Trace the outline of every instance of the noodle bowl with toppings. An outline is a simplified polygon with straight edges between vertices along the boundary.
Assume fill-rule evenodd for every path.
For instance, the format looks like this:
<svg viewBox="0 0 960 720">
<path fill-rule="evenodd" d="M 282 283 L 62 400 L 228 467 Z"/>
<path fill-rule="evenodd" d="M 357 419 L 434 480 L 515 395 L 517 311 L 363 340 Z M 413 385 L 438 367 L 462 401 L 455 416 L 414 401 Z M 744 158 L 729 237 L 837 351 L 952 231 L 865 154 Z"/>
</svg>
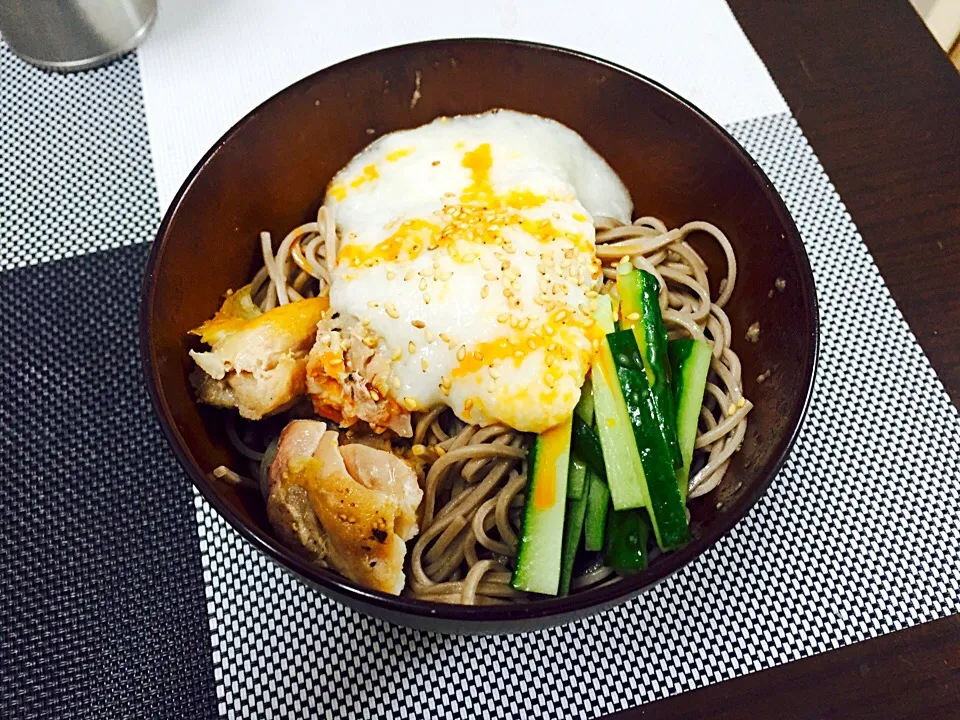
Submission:
<svg viewBox="0 0 960 720">
<path fill-rule="evenodd" d="M 509 111 L 437 119 L 428 125 L 383 136 L 360 153 L 331 181 L 315 221 L 296 227 L 275 247 L 268 232 L 260 236 L 263 266 L 246 286 L 228 294 L 216 315 L 194 331 L 204 346 L 192 352 L 197 400 L 224 408 L 228 435 L 248 466 L 215 469 L 216 477 L 262 491 L 270 520 L 283 542 L 310 561 L 372 589 L 446 603 L 496 605 L 573 592 L 644 570 L 652 552 L 670 551 L 689 541 L 687 504 L 718 486 L 744 437 L 751 404 L 742 393 L 740 360 L 730 346 L 733 330 L 725 309 L 737 280 L 737 259 L 722 230 L 699 220 L 672 229 L 653 216 L 634 217 L 630 198 L 613 169 L 575 133 L 555 121 Z M 687 239 L 695 232 L 711 236 L 726 256 L 726 276 L 711 283 L 706 264 Z"/>
</svg>

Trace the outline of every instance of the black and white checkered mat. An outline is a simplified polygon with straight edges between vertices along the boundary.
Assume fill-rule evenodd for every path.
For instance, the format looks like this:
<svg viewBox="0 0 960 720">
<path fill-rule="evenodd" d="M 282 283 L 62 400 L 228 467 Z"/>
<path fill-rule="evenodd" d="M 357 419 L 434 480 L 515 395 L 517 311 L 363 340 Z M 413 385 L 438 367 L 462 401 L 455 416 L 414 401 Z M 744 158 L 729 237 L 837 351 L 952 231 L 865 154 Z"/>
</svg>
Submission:
<svg viewBox="0 0 960 720">
<path fill-rule="evenodd" d="M 639 599 L 599 616 L 533 635 L 487 638 L 444 637 L 393 627 L 341 607 L 293 581 L 251 550 L 189 487 L 160 436 L 150 413 L 136 358 L 136 306 L 145 247 L 158 219 L 135 57 L 93 73 L 61 77 L 25 67 L 0 44 L 0 298 L 1 466 L 6 474 L 0 496 L 0 717 L 304 717 L 591 717 L 823 651 L 960 611 L 959 524 L 960 418 L 897 310 L 847 213 L 793 119 L 783 114 L 738 123 L 730 129 L 762 165 L 782 193 L 801 230 L 816 274 L 824 328 L 820 374 L 808 421 L 785 469 L 743 523 L 700 559 Z"/>
</svg>

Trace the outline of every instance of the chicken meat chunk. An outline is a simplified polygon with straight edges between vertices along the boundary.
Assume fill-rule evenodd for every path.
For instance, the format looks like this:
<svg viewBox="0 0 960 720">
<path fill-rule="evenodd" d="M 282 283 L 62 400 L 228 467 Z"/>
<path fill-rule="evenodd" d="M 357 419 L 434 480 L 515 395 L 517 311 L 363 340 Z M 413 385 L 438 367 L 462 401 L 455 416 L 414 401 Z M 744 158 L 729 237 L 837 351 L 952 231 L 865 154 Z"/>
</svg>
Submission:
<svg viewBox="0 0 960 720">
<path fill-rule="evenodd" d="M 299 549 L 312 561 L 329 566 L 361 585 L 392 594 L 400 594 L 405 582 L 403 567 L 407 541 L 417 534 L 418 510 L 423 494 L 413 470 L 406 462 L 391 453 L 358 443 L 340 446 L 338 432 L 327 430 L 324 422 L 313 420 L 295 420 L 287 425 L 280 437 L 276 455 L 269 469 L 269 491 L 267 510 L 271 522 L 287 543 Z"/>
<path fill-rule="evenodd" d="M 310 351 L 307 364 L 307 390 L 317 414 L 333 421 L 342 427 L 350 427 L 359 422 L 365 423 L 376 432 L 391 431 L 401 437 L 412 437 L 411 413 L 390 395 L 391 363 L 389 356 L 375 351 L 363 325 L 358 322 L 344 322 L 342 318 L 336 316 L 324 320 L 319 324 L 316 343 Z"/>
<path fill-rule="evenodd" d="M 221 407 L 237 408 L 242 417 L 256 420 L 289 406 L 296 399 L 306 393 L 306 357 L 316 337 L 316 328 L 328 303 L 326 298 L 305 299 L 262 312 L 250 297 L 250 286 L 228 295 L 219 311 L 208 321 L 190 332 L 211 348 L 206 351 L 189 353 L 198 367 L 191 378 L 201 402 Z"/>
</svg>

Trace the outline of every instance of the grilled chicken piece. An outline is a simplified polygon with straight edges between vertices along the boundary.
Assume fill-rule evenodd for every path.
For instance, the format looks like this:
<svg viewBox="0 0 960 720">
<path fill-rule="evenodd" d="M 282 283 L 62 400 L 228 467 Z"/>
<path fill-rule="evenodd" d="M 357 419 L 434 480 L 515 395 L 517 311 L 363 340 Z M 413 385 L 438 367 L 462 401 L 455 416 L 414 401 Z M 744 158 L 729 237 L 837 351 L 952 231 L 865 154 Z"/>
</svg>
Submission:
<svg viewBox="0 0 960 720">
<path fill-rule="evenodd" d="M 294 457 L 306 458 L 311 457 L 327 427 L 322 422 L 304 421 L 293 421 L 283 430 L 268 471 L 269 491 L 267 502 L 267 515 L 272 525 L 286 545 L 301 552 L 307 559 L 326 568 L 329 547 L 324 530 L 320 525 L 314 512 L 305 485 L 287 481 L 286 469 Z"/>
<path fill-rule="evenodd" d="M 345 576 L 364 586 L 398 595 L 404 586 L 403 562 L 406 551 L 405 541 L 417 535 L 417 513 L 422 495 L 415 473 L 404 461 L 387 452 L 359 444 L 338 445 L 338 432 L 328 431 L 321 421 L 299 420 L 289 423 L 281 435 L 276 456 L 269 470 L 268 516 L 281 535 L 314 561 L 331 566 Z M 312 515 L 304 512 L 302 491 L 308 499 Z"/>
<path fill-rule="evenodd" d="M 221 308 L 212 318 L 191 332 L 212 348 L 207 352 L 189 352 L 199 368 L 191 376 L 201 402 L 222 407 L 236 407 L 242 417 L 254 420 L 284 408 L 306 392 L 306 356 L 316 336 L 316 327 L 328 305 L 327 298 L 305 299 L 262 312 L 250 296 L 250 287 L 246 286 L 227 296 Z"/>
<path fill-rule="evenodd" d="M 391 430 L 400 437 L 412 437 L 411 413 L 390 396 L 391 363 L 388 356 L 377 352 L 367 344 L 366 330 L 358 321 L 344 325 L 340 317 L 323 320 L 318 327 L 317 342 L 310 351 L 307 367 L 307 390 L 310 395 L 316 412 L 343 427 L 350 427 L 359 421 L 366 423 L 376 432 Z"/>
</svg>

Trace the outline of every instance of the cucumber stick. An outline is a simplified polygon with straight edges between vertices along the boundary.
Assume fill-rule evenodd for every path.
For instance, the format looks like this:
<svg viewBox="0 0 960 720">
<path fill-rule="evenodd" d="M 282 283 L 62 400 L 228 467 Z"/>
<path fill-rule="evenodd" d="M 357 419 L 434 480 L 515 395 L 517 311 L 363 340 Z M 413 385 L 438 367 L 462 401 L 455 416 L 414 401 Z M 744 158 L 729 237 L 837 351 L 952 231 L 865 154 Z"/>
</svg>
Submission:
<svg viewBox="0 0 960 720">
<path fill-rule="evenodd" d="M 605 527 L 610 499 L 610 494 L 606 483 L 597 475 L 588 470 L 587 477 L 586 506 L 583 533 L 584 537 L 584 550 L 589 551 L 599 551 L 603 549 Z"/>
<path fill-rule="evenodd" d="M 607 481 L 615 509 L 626 509 L 645 506 L 647 502 L 643 467 L 633 434 L 631 423 L 620 387 L 614 362 L 608 342 L 603 341 L 591 367 L 592 386 L 596 426 L 600 441 Z M 598 324 L 605 332 L 613 330 L 612 307 L 608 296 L 599 296 L 600 306 L 596 316 Z"/>
<path fill-rule="evenodd" d="M 574 562 L 583 532 L 585 512 L 588 500 L 585 492 L 581 498 L 567 501 L 560 574 L 558 595 L 566 595 L 569 591 Z"/>
<path fill-rule="evenodd" d="M 643 508 L 623 511 L 614 511 L 610 514 L 604 548 L 605 563 L 621 574 L 630 574 L 644 571 L 647 566 L 647 546 L 650 524 Z"/>
<path fill-rule="evenodd" d="M 567 420 L 537 436 L 530 453 L 523 527 L 520 539 L 516 566 L 511 583 L 515 589 L 551 595 L 557 595 L 560 576 L 570 452 L 571 421 Z"/>
<path fill-rule="evenodd" d="M 672 369 L 674 392 L 677 410 L 677 433 L 683 464 L 676 472 L 682 499 L 686 502 L 689 483 L 689 471 L 696 438 L 698 425 L 711 358 L 711 348 L 707 343 L 691 339 L 678 339 L 668 343 L 668 353 Z"/>
<path fill-rule="evenodd" d="M 572 423 L 572 451 L 575 457 L 584 462 L 589 469 L 602 477 L 606 477 L 602 446 L 596 431 L 591 427 L 582 421 L 581 417 L 574 415 Z"/>
<path fill-rule="evenodd" d="M 580 419 L 588 426 L 592 424 L 594 415 L 594 406 L 592 392 L 592 382 L 588 373 L 581 390 L 581 396 L 575 408 L 575 412 Z"/>
<path fill-rule="evenodd" d="M 616 372 L 643 470 L 639 477 L 643 485 L 652 526 L 659 546 L 665 551 L 688 542 L 689 534 L 684 502 L 681 496 L 670 451 L 660 432 L 661 427 L 657 420 L 654 393 L 648 383 L 643 361 L 634 333 L 628 329 L 607 334 L 605 345 L 609 348 L 616 365 Z M 623 509 L 616 504 L 616 496 L 610 487 L 616 509 Z"/>
<path fill-rule="evenodd" d="M 589 376 L 581 390 L 581 397 L 575 409 L 574 416 L 572 420 L 574 437 L 573 442 L 574 450 L 576 455 L 576 433 L 580 426 L 591 424 L 593 415 L 593 406 L 592 391 Z M 585 490 L 584 480 L 586 473 L 586 467 L 583 461 L 582 452 L 579 458 L 572 456 L 567 488 L 567 499 L 581 499 Z M 602 462 L 602 455 L 599 460 Z"/>
<path fill-rule="evenodd" d="M 566 495 L 568 499 L 578 499 L 582 498 L 585 492 L 585 482 L 587 471 L 587 467 L 582 460 L 571 454 L 568 475 Z"/>
<path fill-rule="evenodd" d="M 659 283 L 655 276 L 645 271 L 634 269 L 632 265 L 625 264 L 617 268 L 617 289 L 621 299 L 621 329 L 632 329 L 644 363 L 644 369 L 652 391 L 651 407 L 675 468 L 682 468 L 682 454 L 678 443 L 675 398 L 670 387 L 670 366 L 668 358 L 667 336 L 663 323 L 658 299 Z"/>
</svg>

